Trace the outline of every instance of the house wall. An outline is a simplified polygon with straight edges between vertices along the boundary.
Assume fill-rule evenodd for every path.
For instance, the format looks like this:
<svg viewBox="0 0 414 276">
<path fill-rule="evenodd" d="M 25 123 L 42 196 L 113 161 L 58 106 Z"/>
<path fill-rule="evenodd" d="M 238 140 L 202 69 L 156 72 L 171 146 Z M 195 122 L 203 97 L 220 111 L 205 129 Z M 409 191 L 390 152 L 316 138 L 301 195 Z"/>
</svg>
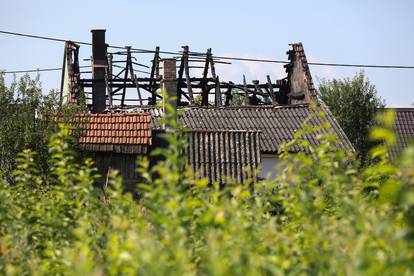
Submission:
<svg viewBox="0 0 414 276">
<path fill-rule="evenodd" d="M 131 187 L 140 180 L 139 175 L 136 170 L 137 170 L 137 166 L 136 161 L 138 157 L 138 154 L 126 154 L 106 152 L 91 152 L 90 156 L 94 162 L 99 174 L 102 176 L 98 180 L 99 185 L 105 184 L 109 168 L 117 170 L 123 179 L 123 183 L 127 190 L 133 188 Z"/>
<path fill-rule="evenodd" d="M 106 182 L 107 174 L 109 168 L 114 169 L 119 171 L 119 175 L 123 176 L 123 182 L 127 189 L 131 189 L 133 185 L 137 183 L 141 180 L 137 171 L 137 166 L 136 162 L 139 155 L 137 154 L 124 154 L 105 152 L 91 152 L 90 156 L 94 162 L 98 172 L 101 176 L 98 182 L 101 185 Z M 258 175 L 259 179 L 274 179 L 278 172 L 276 167 L 279 163 L 279 159 L 276 154 L 260 154 L 259 166 L 260 170 Z M 217 181 L 213 175 L 203 175 L 204 176 L 213 177 L 213 179 Z M 230 176 L 236 172 L 229 170 Z M 196 163 L 190 163 L 190 166 L 194 167 Z M 235 177 L 235 181 L 244 181 Z M 198 167 L 198 172 L 202 172 Z"/>
<path fill-rule="evenodd" d="M 276 168 L 276 167 L 279 163 L 279 159 L 276 154 L 265 154 L 261 153 L 261 159 L 259 177 L 263 179 L 265 178 L 267 179 L 271 179 L 271 180 L 275 178 L 278 172 Z"/>
</svg>

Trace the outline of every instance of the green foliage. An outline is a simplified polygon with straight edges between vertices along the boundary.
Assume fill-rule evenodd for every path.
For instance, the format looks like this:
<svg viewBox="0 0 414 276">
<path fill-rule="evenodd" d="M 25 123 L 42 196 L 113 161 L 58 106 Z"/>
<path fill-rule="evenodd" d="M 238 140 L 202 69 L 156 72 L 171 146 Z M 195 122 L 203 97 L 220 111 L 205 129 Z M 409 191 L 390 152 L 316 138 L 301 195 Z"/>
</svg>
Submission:
<svg viewBox="0 0 414 276">
<path fill-rule="evenodd" d="M 4 76 L 0 73 L 0 114 L 3 114 L 0 118 L 0 174 L 4 174 L 8 182 L 12 181 L 12 173 L 16 166 L 16 158 L 17 154 L 25 149 L 30 149 L 37 153 L 34 157 L 39 169 L 45 174 L 48 169 L 48 142 L 51 136 L 56 129 L 56 114 L 59 114 L 62 121 L 80 110 L 79 106 L 70 105 L 63 108 L 59 108 L 59 93 L 53 90 L 47 95 L 43 95 L 39 75 L 35 79 L 31 79 L 28 74 L 22 76 L 18 82 L 14 81 L 10 86 L 6 86 L 4 80 Z"/>
<path fill-rule="evenodd" d="M 150 275 L 234 275 L 335 274 L 410 275 L 414 273 L 414 218 L 413 214 L 414 190 L 410 185 L 414 178 L 414 149 L 409 149 L 397 167 L 387 161 L 386 154 L 394 139 L 390 125 L 392 113 L 380 118 L 382 127 L 372 131 L 372 139 L 382 142 L 369 153 L 376 162 L 361 170 L 348 157 L 346 151 L 335 150 L 335 137 L 326 135 L 322 128 L 316 129 L 307 125 L 282 149 L 278 178 L 254 184 L 229 184 L 222 188 L 217 185 L 208 186 L 205 179 L 197 180 L 182 166 L 185 162 L 180 153 L 184 147 L 174 113 L 170 108 L 165 124 L 169 129 L 166 135 L 170 147 L 159 152 L 164 158 L 153 167 L 144 159 L 140 161 L 140 171 L 146 181 L 137 185 L 142 198 L 135 201 L 129 193 L 124 193 L 120 179 L 114 171 L 110 172 L 108 184 L 101 190 L 95 190 L 92 185 L 94 178 L 90 161 L 78 166 L 70 148 L 69 128 L 63 127 L 50 141 L 50 172 L 44 175 L 38 170 L 32 151 L 25 151 L 19 155 L 18 168 L 14 173 L 16 185 L 10 186 L 0 182 L 0 271 L 4 274 L 16 274 L 120 275 L 127 274 Z M 303 137 L 316 130 L 322 143 L 313 148 Z M 299 145 L 306 148 L 306 153 L 292 153 L 291 148 Z"/>
<path fill-rule="evenodd" d="M 372 141 L 369 140 L 369 130 L 375 125 L 375 117 L 378 110 L 382 109 L 385 105 L 384 101 L 377 95 L 377 90 L 365 76 L 363 72 L 359 72 L 352 80 L 348 78 L 341 80 L 334 79 L 330 81 L 322 80 L 319 86 L 319 93 L 321 98 L 329 107 L 331 111 L 354 146 L 362 162 L 365 163 L 369 156 L 369 152 L 373 145 Z"/>
<path fill-rule="evenodd" d="M 0 144 L 2 145 L 0 149 L 0 173 L 5 174 L 8 179 L 11 180 L 11 174 L 16 165 L 15 160 L 16 154 L 26 148 L 30 148 L 38 153 L 36 157 L 37 161 L 42 164 L 39 169 L 45 170 L 47 150 L 47 144 L 50 136 L 54 129 L 47 120 L 41 120 L 41 116 L 43 116 L 56 111 L 57 105 L 57 94 L 53 91 L 47 96 L 42 95 L 42 91 L 38 77 L 34 79 L 30 79 L 29 75 L 22 76 L 19 82 L 14 81 L 8 88 L 5 84 L 3 75 L 0 73 L 0 114 L 2 114 L 0 121 Z"/>
</svg>

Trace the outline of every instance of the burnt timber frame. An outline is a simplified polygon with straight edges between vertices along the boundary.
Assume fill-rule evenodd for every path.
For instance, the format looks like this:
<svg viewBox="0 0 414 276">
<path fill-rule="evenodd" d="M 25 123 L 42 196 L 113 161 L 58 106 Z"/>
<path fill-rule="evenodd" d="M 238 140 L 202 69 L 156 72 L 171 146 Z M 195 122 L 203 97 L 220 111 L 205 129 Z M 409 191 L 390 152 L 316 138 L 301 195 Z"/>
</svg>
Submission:
<svg viewBox="0 0 414 276">
<path fill-rule="evenodd" d="M 265 83 L 260 83 L 257 79 L 248 84 L 243 74 L 243 84 L 238 84 L 231 81 L 222 82 L 216 72 L 215 64 L 232 64 L 213 56 L 211 47 L 204 53 L 190 51 L 188 46 L 182 46 L 181 56 L 174 57 L 178 61 L 177 88 L 177 106 L 195 105 L 206 106 L 231 106 L 236 96 L 243 99 L 243 105 L 280 105 L 303 102 L 304 98 L 304 90 L 308 89 L 311 93 L 315 93 L 302 44 L 292 44 L 293 49 L 287 52 L 290 63 L 285 65 L 287 77 L 273 82 L 268 74 Z M 76 57 L 71 63 L 69 75 L 77 77 L 71 87 L 74 100 L 79 98 L 79 91 L 84 91 L 87 100 L 92 100 L 91 112 L 102 112 L 106 109 L 115 107 L 126 108 L 130 106 L 155 106 L 162 98 L 160 91 L 162 79 L 160 72 L 162 59 L 160 55 L 160 49 L 157 45 L 154 51 L 145 52 L 154 54 L 150 66 L 140 63 L 134 55 L 143 53 L 128 46 L 118 52 L 108 53 L 104 30 L 92 30 L 93 36 L 100 35 L 93 40 L 92 70 L 93 74 L 91 78 L 80 78 L 78 57 L 79 53 L 79 45 L 68 42 L 65 51 L 70 50 L 72 55 Z M 192 77 L 190 69 L 201 69 L 201 77 Z M 128 98 L 127 89 L 135 89 L 137 96 Z M 299 73 L 305 73 L 306 88 L 300 80 Z M 86 89 L 100 90 L 100 97 Z M 149 72 L 136 69 L 135 65 L 149 70 Z M 138 76 L 137 73 L 148 74 L 148 77 Z"/>
</svg>

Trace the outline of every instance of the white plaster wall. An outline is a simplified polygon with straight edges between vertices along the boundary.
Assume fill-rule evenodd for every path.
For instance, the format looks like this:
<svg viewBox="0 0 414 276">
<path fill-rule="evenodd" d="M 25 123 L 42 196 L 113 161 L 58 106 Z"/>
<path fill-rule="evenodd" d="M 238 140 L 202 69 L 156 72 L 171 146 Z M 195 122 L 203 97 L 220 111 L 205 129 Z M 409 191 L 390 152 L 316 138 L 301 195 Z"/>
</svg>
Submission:
<svg viewBox="0 0 414 276">
<path fill-rule="evenodd" d="M 278 165 L 279 161 L 279 160 L 276 154 L 261 154 L 261 160 L 259 176 L 261 178 L 274 179 L 277 174 L 277 171 L 276 166 Z"/>
</svg>

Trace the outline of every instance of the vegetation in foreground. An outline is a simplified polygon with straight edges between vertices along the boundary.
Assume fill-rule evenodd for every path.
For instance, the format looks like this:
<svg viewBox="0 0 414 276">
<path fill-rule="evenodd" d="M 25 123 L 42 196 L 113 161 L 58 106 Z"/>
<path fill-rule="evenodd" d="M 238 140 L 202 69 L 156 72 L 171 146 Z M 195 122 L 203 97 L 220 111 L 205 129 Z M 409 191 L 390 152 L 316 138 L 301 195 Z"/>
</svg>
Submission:
<svg viewBox="0 0 414 276">
<path fill-rule="evenodd" d="M 123 192 L 120 178 L 111 171 L 107 185 L 102 189 L 93 189 L 94 175 L 93 164 L 88 160 L 79 165 L 71 148 L 71 139 L 68 128 L 63 126 L 50 140 L 48 164 L 50 169 L 44 174 L 35 163 L 36 153 L 26 150 L 19 154 L 17 168 L 13 173 L 13 185 L 0 180 L 0 270 L 3 274 L 16 275 L 32 274 L 93 275 L 118 275 L 129 274 L 152 275 L 280 275 L 288 274 L 407 275 L 414 274 L 414 214 L 413 209 L 414 199 L 413 180 L 414 148 L 407 150 L 396 166 L 388 162 L 387 153 L 395 139 L 391 130 L 392 114 L 386 114 L 381 119 L 383 127 L 374 129 L 370 135 L 373 140 L 381 142 L 369 153 L 376 162 L 362 169 L 352 163 L 345 151 L 333 150 L 336 138 L 320 134 L 321 145 L 313 148 L 301 137 L 310 131 L 319 131 L 307 126 L 297 134 L 295 139 L 283 147 L 281 155 L 280 173 L 275 180 L 244 184 L 230 183 L 221 189 L 216 185 L 208 186 L 205 179 L 194 179 L 189 172 L 182 173 L 182 164 L 186 163 L 180 153 L 185 145 L 178 139 L 179 131 L 169 132 L 166 137 L 170 142 L 170 148 L 157 152 L 165 156 L 165 160 L 150 169 L 146 159 L 140 161 L 141 171 L 147 181 L 137 186 L 141 199 L 135 201 L 130 194 Z M 290 153 L 290 148 L 298 144 L 307 148 L 309 153 Z"/>
</svg>

